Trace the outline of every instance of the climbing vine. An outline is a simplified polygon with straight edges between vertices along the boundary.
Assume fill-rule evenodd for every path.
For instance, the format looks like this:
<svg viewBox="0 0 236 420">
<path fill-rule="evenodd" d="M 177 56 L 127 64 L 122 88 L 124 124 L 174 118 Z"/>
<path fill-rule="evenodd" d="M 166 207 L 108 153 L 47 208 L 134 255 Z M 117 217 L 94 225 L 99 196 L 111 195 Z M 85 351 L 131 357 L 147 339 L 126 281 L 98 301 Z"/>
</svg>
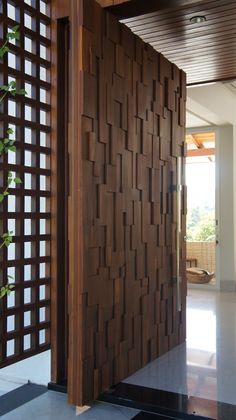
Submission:
<svg viewBox="0 0 236 420">
<path fill-rule="evenodd" d="M 14 131 L 9 127 L 8 127 L 4 136 L 6 138 L 0 139 L 0 159 L 2 159 L 4 154 L 6 154 L 10 151 L 12 152 L 16 152 L 15 140 L 14 135 Z M 12 80 L 6 85 L 0 85 L 0 105 L 10 96 L 25 95 L 26 93 L 24 89 L 18 89 L 17 86 L 16 81 Z M 0 48 L 0 59 L 1 61 L 9 51 L 9 43 L 14 40 L 20 40 L 19 25 L 15 26 L 7 33 L 5 42 L 3 44 Z M 19 177 L 15 177 L 12 172 L 8 172 L 7 176 L 7 180 L 6 184 L 0 192 L 0 204 L 4 201 L 9 194 L 9 189 L 14 185 L 21 184 L 21 180 Z M 12 242 L 13 238 L 13 231 L 8 231 L 0 234 L 0 250 L 5 247 L 9 247 Z M 9 295 L 14 287 L 14 285 L 9 283 L 9 280 L 13 278 L 8 275 L 4 285 L 0 289 L 0 299 L 7 295 Z"/>
</svg>

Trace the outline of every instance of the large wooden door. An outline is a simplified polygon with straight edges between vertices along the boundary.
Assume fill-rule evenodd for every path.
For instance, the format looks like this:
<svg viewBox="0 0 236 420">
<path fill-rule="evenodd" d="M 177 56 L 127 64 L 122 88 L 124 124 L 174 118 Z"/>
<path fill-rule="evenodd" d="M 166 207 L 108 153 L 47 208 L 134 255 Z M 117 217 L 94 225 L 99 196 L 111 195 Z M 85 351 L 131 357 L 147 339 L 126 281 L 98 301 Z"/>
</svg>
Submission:
<svg viewBox="0 0 236 420">
<path fill-rule="evenodd" d="M 185 189 L 177 188 L 177 182 L 184 184 L 183 170 L 179 164 L 181 174 L 177 175 L 177 159 L 184 156 L 184 130 L 186 87 L 185 74 L 133 34 L 114 17 L 106 12 L 94 1 L 73 1 L 71 20 L 71 110 L 70 114 L 71 126 L 70 172 L 71 176 L 69 207 L 70 273 L 69 296 L 69 352 L 68 383 L 69 401 L 77 405 L 84 404 L 93 399 L 103 390 L 120 381 L 152 360 L 185 340 L 185 306 L 186 290 L 184 261 L 185 257 L 184 237 L 185 233 Z M 182 214 L 177 215 L 178 204 Z M 177 286 L 180 276 L 183 282 Z"/>
</svg>

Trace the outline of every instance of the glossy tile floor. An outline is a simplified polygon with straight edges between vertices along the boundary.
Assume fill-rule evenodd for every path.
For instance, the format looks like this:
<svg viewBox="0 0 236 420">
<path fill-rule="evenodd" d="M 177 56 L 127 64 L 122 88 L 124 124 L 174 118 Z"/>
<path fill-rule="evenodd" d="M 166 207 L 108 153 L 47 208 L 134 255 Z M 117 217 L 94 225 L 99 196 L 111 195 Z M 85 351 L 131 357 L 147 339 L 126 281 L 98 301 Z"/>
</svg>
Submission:
<svg viewBox="0 0 236 420">
<path fill-rule="evenodd" d="M 0 396 L 1 396 L 15 389 L 16 389 L 22 385 L 21 383 L 16 383 L 12 381 L 4 380 L 0 378 Z"/>
<path fill-rule="evenodd" d="M 127 408 L 109 405 L 102 403 L 96 403 L 87 411 L 77 416 L 76 415 L 74 407 L 67 404 L 67 395 L 52 391 L 48 391 L 47 393 L 14 410 L 3 416 L 4 420 L 70 420 L 74 419 L 85 420 L 131 420 L 139 411 Z"/>
<path fill-rule="evenodd" d="M 187 340 L 186 344 L 181 345 L 147 366 L 128 378 L 125 382 L 133 384 L 185 394 L 232 404 L 236 404 L 236 293 L 232 292 L 224 292 L 196 290 L 190 289 L 188 293 L 187 322 Z"/>
<path fill-rule="evenodd" d="M 188 295 L 187 324 L 187 343 L 178 347 L 150 364 L 127 379 L 127 383 L 165 390 L 229 403 L 236 404 L 236 293 L 228 293 L 208 291 L 190 290 Z M 66 395 L 49 391 L 47 393 L 4 415 L 4 420 L 50 420 L 54 419 L 61 420 L 67 420 L 76 419 L 75 408 L 68 405 Z M 110 405 L 103 403 L 95 403 L 89 410 L 79 415 L 79 420 L 113 420 L 132 419 L 138 411 L 132 409 Z"/>
</svg>

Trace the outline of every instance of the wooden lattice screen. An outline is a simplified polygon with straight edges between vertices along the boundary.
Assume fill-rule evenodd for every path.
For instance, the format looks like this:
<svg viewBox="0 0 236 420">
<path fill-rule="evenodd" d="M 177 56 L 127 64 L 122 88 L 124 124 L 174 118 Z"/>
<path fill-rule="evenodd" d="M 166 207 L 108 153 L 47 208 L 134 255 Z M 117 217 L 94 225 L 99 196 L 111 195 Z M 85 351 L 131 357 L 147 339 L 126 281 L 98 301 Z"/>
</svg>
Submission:
<svg viewBox="0 0 236 420">
<path fill-rule="evenodd" d="M 20 26 L 20 41 L 13 41 L 10 46 L 10 53 L 0 62 L 1 84 L 5 84 L 12 80 L 16 80 L 18 86 L 27 90 L 27 97 L 9 97 L 1 109 L 1 139 L 9 125 L 15 133 L 17 152 L 11 152 L 1 160 L 1 190 L 6 183 L 8 170 L 21 177 L 22 185 L 10 189 L 8 198 L 1 206 L 0 212 L 1 222 L 1 232 L 14 231 L 14 237 L 13 244 L 7 249 L 1 250 L 0 273 L 0 285 L 5 284 L 7 275 L 12 276 L 15 287 L 10 296 L 1 300 L 0 305 L 0 368 L 45 350 L 49 348 L 50 340 L 50 182 L 50 26 L 50 7 L 49 2 L 40 0 L 5 0 L 0 2 L 1 21 L 0 44 L 5 37 L 8 30 L 16 24 Z"/>
</svg>

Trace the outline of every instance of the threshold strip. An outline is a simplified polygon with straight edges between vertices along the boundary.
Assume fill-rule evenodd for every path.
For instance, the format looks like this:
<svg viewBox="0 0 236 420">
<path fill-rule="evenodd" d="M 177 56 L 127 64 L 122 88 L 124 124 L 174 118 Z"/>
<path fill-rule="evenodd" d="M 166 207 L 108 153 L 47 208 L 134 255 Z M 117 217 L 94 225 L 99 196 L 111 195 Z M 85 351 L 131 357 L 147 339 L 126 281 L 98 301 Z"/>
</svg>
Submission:
<svg viewBox="0 0 236 420">
<path fill-rule="evenodd" d="M 171 392 L 125 383 L 120 383 L 106 392 L 105 392 L 99 396 L 98 400 L 109 403 L 137 409 L 149 413 L 157 414 L 175 419 L 192 420 L 236 420 L 236 406 L 221 402 Z M 142 419 L 142 417 L 136 417 L 136 419 Z M 143 413 L 138 415 L 144 415 Z"/>
<path fill-rule="evenodd" d="M 139 413 L 134 417 L 130 420 L 174 420 L 182 420 L 182 417 L 177 418 L 173 418 L 173 417 L 156 414 L 155 414 L 144 412 L 143 411 Z"/>
</svg>

